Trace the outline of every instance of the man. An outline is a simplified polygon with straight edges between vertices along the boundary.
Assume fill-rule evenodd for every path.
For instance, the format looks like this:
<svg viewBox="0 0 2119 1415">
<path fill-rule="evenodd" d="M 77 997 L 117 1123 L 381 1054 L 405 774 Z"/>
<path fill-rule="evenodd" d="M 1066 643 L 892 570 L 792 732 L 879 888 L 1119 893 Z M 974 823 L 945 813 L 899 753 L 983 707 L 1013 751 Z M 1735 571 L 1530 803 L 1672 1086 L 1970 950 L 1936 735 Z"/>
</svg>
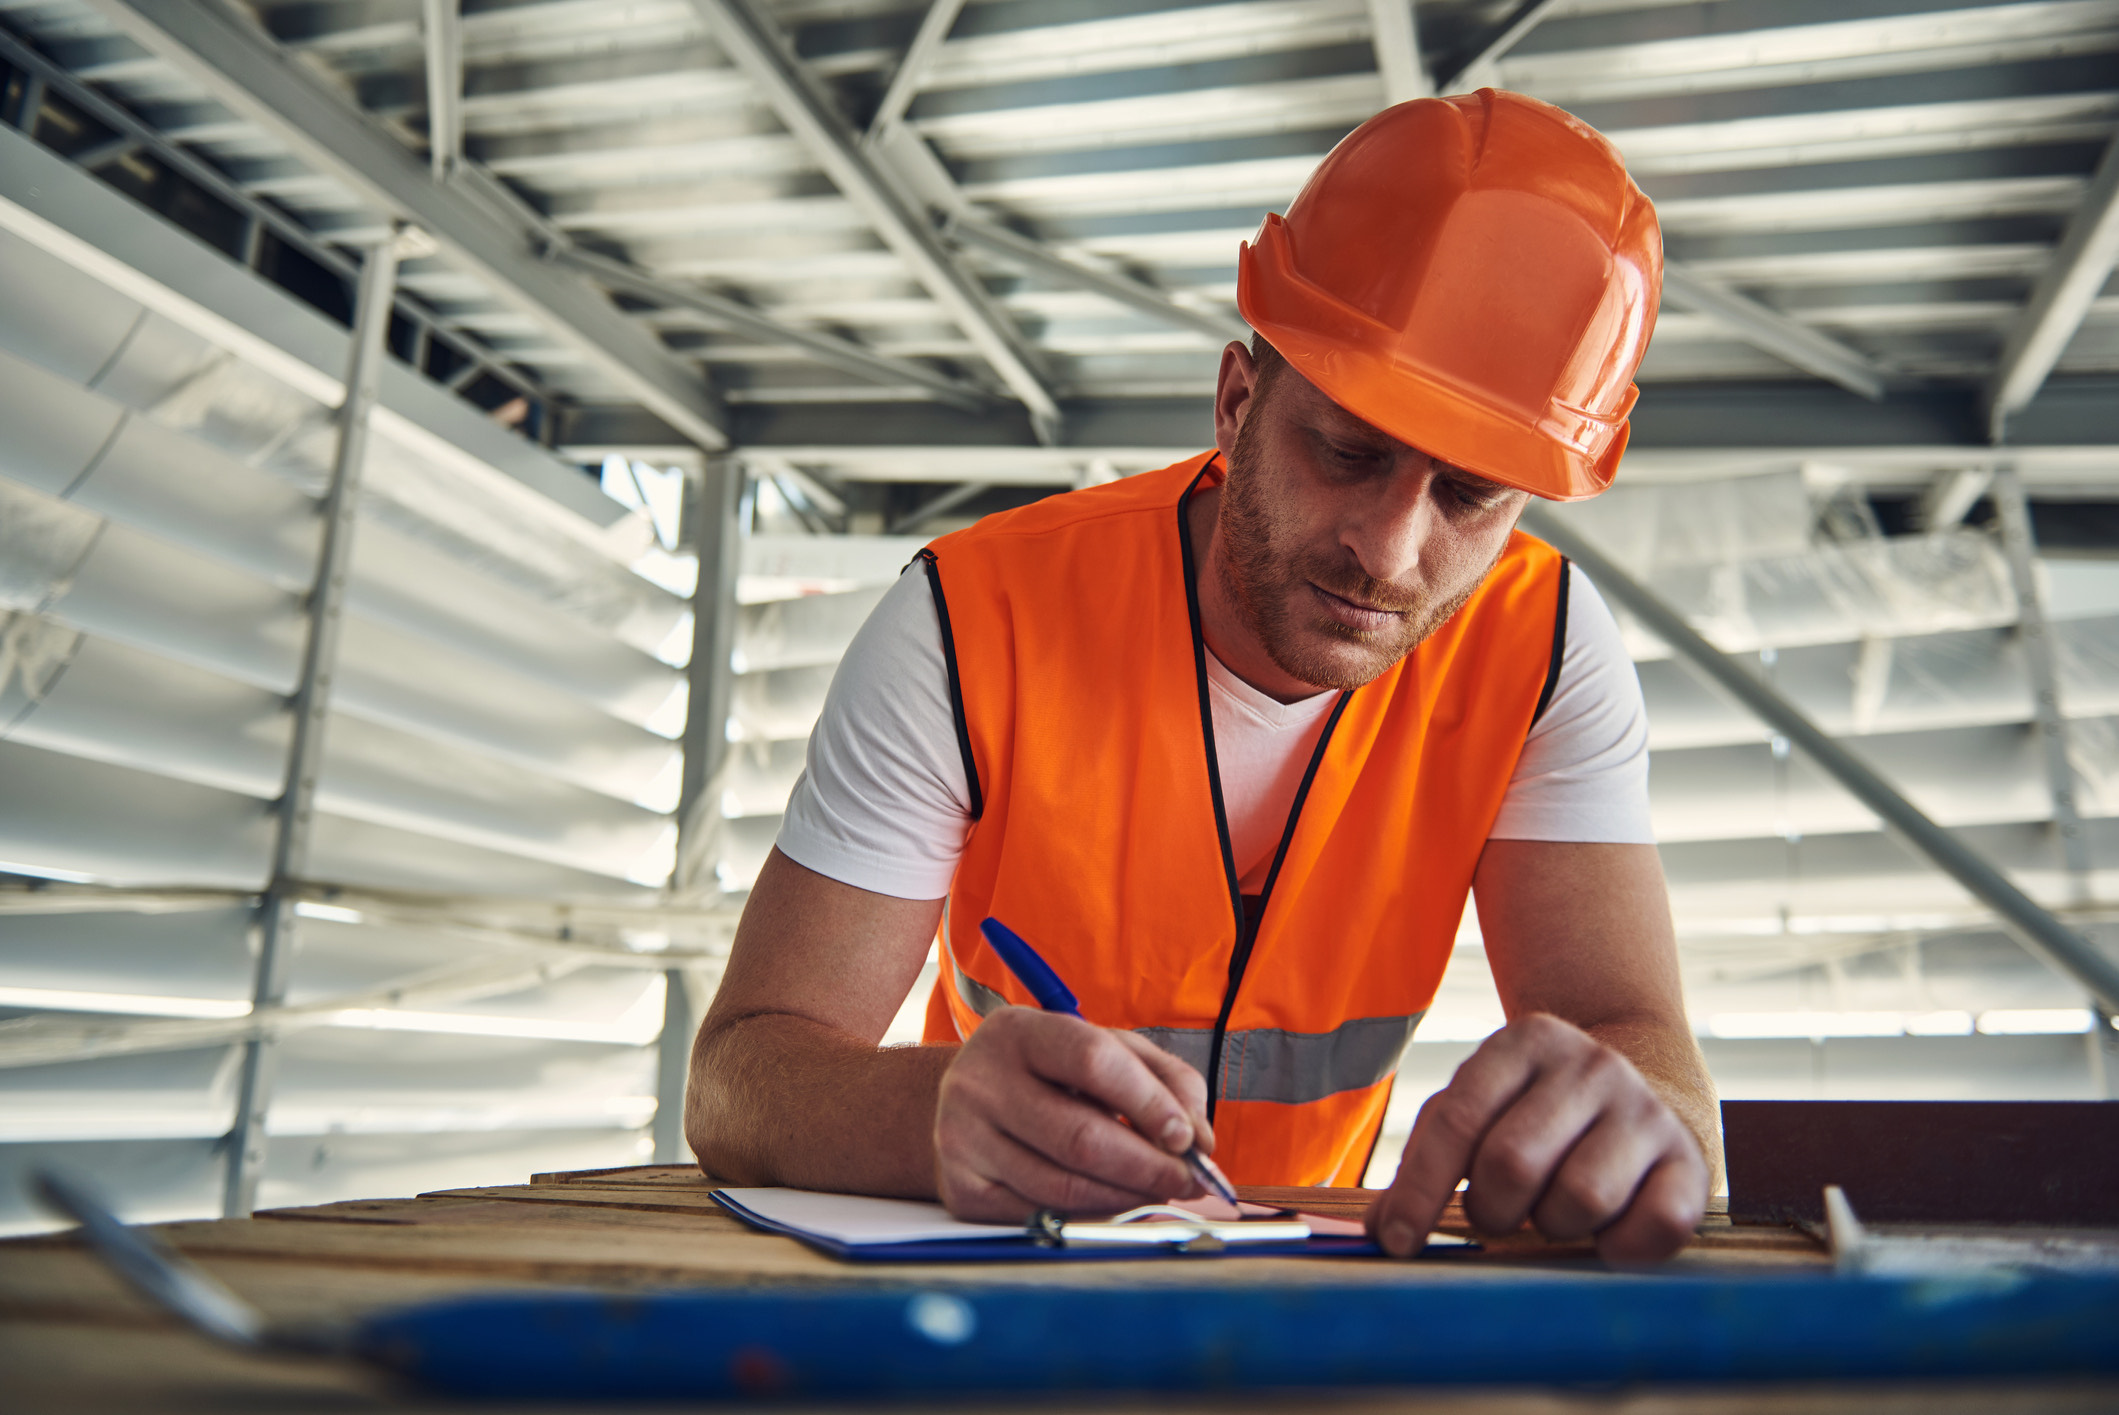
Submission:
<svg viewBox="0 0 2119 1415">
<path fill-rule="evenodd" d="M 1509 1020 L 1422 1109 L 1392 1188 L 1371 1207 L 1370 1230 L 1391 1254 L 1412 1255 L 1461 1179 L 1475 1225 L 1594 1240 L 1611 1261 L 1654 1262 L 1681 1245 L 1699 1218 L 1718 1157 L 1712 1088 L 1682 1012 L 1668 906 L 1647 820 L 1640 693 L 1608 612 L 1556 553 L 1512 529 L 1531 493 L 1567 500 L 1600 492 L 1615 472 L 1660 281 L 1654 213 L 1603 140 L 1556 108 L 1485 90 L 1388 109 L 1347 138 L 1242 257 L 1238 303 L 1260 339 L 1224 350 L 1215 403 L 1217 452 L 1109 486 L 1052 498 L 940 539 L 888 594 L 841 664 L 777 847 L 752 890 L 727 973 L 695 1047 L 687 1131 L 706 1171 L 737 1181 L 941 1198 L 960 1217 L 1016 1222 L 1040 1207 L 1105 1211 L 1199 1191 L 1179 1155 L 1196 1142 L 1240 1183 L 1357 1184 L 1375 1142 L 1398 1056 L 1438 985 L 1470 889 Z M 1028 937 L 1080 997 L 1085 1020 L 1038 1012 L 977 931 L 990 914 Z M 921 1048 L 876 1048 L 939 930 L 942 967 Z"/>
</svg>

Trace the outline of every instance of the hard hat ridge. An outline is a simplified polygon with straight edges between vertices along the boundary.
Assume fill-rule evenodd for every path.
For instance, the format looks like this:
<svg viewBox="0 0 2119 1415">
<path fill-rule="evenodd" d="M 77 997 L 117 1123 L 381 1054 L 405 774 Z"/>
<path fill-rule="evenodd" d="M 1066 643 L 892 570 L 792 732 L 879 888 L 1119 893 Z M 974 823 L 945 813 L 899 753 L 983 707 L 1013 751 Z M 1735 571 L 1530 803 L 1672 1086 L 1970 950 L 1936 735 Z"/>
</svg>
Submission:
<svg viewBox="0 0 2119 1415">
<path fill-rule="evenodd" d="M 1325 157 L 1283 217 L 1270 214 L 1239 256 L 1239 307 L 1254 329 L 1335 402 L 1400 440 L 1494 480 L 1558 500 L 1592 496 L 1609 484 L 1624 447 L 1636 391 L 1631 381 L 1651 332 L 1660 288 L 1661 241 L 1653 210 L 1605 139 L 1570 115 L 1538 100 L 1486 88 L 1476 94 L 1398 104 L 1366 122 Z"/>
</svg>

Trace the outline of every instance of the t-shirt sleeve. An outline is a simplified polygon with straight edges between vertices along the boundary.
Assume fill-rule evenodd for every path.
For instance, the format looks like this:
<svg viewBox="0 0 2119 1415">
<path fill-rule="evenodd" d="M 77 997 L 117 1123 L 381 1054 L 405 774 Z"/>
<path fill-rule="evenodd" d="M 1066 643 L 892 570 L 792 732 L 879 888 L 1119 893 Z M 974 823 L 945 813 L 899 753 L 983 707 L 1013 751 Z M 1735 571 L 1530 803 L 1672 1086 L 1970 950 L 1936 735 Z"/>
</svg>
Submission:
<svg viewBox="0 0 2119 1415">
<path fill-rule="evenodd" d="M 1612 613 L 1585 574 L 1571 565 L 1567 621 L 1560 671 L 1551 700 L 1529 734 L 1489 838 L 1498 839 L 1610 843 L 1654 843 L 1648 793 L 1648 738 L 1646 712 L 1639 680 Z"/>
<path fill-rule="evenodd" d="M 939 619 L 926 573 L 916 564 L 887 591 L 854 639 L 835 673 L 777 838 L 778 847 L 788 858 L 827 877 L 872 892 L 907 899 L 933 899 L 947 895 L 970 825 L 968 782 L 955 732 Z"/>
</svg>

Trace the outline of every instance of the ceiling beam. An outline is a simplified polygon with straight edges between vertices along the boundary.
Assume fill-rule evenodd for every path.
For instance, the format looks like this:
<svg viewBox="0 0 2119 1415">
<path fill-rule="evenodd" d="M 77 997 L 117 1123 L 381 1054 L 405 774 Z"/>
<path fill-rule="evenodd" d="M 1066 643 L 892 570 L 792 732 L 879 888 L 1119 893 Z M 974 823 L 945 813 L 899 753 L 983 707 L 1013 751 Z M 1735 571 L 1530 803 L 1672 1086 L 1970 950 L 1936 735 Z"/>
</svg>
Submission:
<svg viewBox="0 0 2119 1415">
<path fill-rule="evenodd" d="M 1897 387 L 1876 403 L 1821 380 L 1649 382 L 1630 417 L 1631 439 L 1621 477 L 1654 467 L 1660 477 L 1723 475 L 1788 466 L 1802 459 L 1904 467 L 1908 486 L 1923 485 L 1935 471 L 1982 463 L 1995 454 L 1982 435 L 1978 406 L 1960 387 Z M 735 407 L 740 444 L 746 448 L 796 445 L 1034 447 L 1018 404 L 1002 404 L 982 415 L 969 415 L 920 403 L 823 405 L 750 402 Z M 2102 481 L 2119 479 L 2119 377 L 2071 376 L 2052 380 L 2017 423 L 2007 456 L 2030 477 L 2074 467 Z M 1212 398 L 1205 387 L 1192 396 L 1076 398 L 1065 403 L 1068 448 L 1166 447 L 1176 456 L 1212 445 Z M 615 431 L 586 435 L 592 424 L 609 422 L 597 409 L 582 409 L 571 425 L 583 431 L 567 440 L 622 441 Z"/>
<path fill-rule="evenodd" d="M 870 121 L 868 132 L 871 138 L 901 120 L 918 92 L 926 72 L 964 6 L 965 0 L 932 0 L 918 30 L 890 79 L 883 97 Z"/>
<path fill-rule="evenodd" d="M 789 325 L 753 307 L 723 295 L 668 282 L 612 257 L 570 247 L 558 252 L 554 259 L 583 271 L 608 287 L 657 304 L 692 310 L 724 328 L 754 338 L 802 350 L 820 363 L 881 384 L 919 387 L 944 403 L 970 411 L 983 411 L 996 400 L 982 388 L 912 361 L 882 354 L 857 343 L 830 334 Z"/>
<path fill-rule="evenodd" d="M 1091 291 L 1170 324 L 1200 332 L 1218 341 L 1250 339 L 1252 330 L 1238 315 L 1181 305 L 1157 288 L 1122 274 L 1093 269 L 1061 257 L 1038 241 L 958 211 L 943 215 L 938 226 L 943 239 L 977 247 L 1025 270 L 1061 284 Z"/>
<path fill-rule="evenodd" d="M 861 211 L 885 242 L 911 269 L 921 284 L 950 315 L 1017 398 L 1027 406 L 1041 441 L 1059 438 L 1060 410 L 1042 367 L 1042 358 L 1012 319 L 944 247 L 928 219 L 871 158 L 836 105 L 796 56 L 785 36 L 752 0 L 691 0 L 721 47 L 762 90 L 776 113 L 843 194 Z"/>
<path fill-rule="evenodd" d="M 2109 143 L 2098 168 L 2049 265 L 2040 276 L 2029 301 L 2010 334 L 1986 391 L 1988 435 L 1994 444 L 2004 441 L 2010 420 L 2030 404 L 2080 326 L 2119 259 L 2119 137 Z"/>
<path fill-rule="evenodd" d="M 1431 96 L 1436 92 L 1434 79 L 1425 62 L 1418 43 L 1417 0 L 1368 0 L 1373 46 L 1388 105 Z"/>
<path fill-rule="evenodd" d="M 1437 85 L 1437 91 L 1446 94 L 1459 92 L 1467 87 L 1498 86 L 1498 73 L 1493 71 L 1500 60 L 1565 0 L 1524 0 L 1511 17 L 1471 59 L 1453 71 Z"/>
<path fill-rule="evenodd" d="M 427 97 L 430 168 L 436 182 L 448 182 L 463 155 L 463 119 L 462 112 L 463 68 L 460 0 L 422 0 L 422 19 Z"/>
<path fill-rule="evenodd" d="M 1924 532 L 1944 531 L 1956 527 L 1987 492 L 1995 477 L 1994 468 L 1981 466 L 1962 466 L 1938 473 L 1921 492 L 1915 524 Z"/>
<path fill-rule="evenodd" d="M 1814 374 L 1873 401 L 1881 399 L 1886 391 L 1888 372 L 1861 352 L 1740 292 L 1700 276 L 1678 262 L 1665 261 L 1663 295 L 1713 319 L 1745 341 L 1805 371 Z"/>
<path fill-rule="evenodd" d="M 542 238 L 492 206 L 434 182 L 426 165 L 389 132 L 286 53 L 262 30 L 221 6 L 186 0 L 92 0 L 95 8 L 131 39 L 173 67 L 239 116 L 266 129 L 306 163 L 348 186 L 360 199 L 431 234 L 449 260 L 583 353 L 596 368 L 682 435 L 708 450 L 727 446 L 726 415 L 700 375 L 587 281 L 535 256 Z"/>
</svg>

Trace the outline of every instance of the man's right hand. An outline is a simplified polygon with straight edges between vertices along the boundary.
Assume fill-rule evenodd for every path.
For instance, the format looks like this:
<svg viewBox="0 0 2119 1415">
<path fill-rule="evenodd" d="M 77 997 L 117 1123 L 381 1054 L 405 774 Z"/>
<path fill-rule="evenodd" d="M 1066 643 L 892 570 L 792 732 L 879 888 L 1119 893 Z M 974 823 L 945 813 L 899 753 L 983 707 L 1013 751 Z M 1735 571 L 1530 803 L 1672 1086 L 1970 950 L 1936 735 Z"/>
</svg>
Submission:
<svg viewBox="0 0 2119 1415">
<path fill-rule="evenodd" d="M 986 1017 L 942 1076 L 934 1130 L 937 1189 L 951 1214 L 966 1221 L 1019 1223 L 1044 1207 L 1071 1213 L 1109 1212 L 1204 1192 L 1180 1155 L 1195 1143 L 1209 1154 L 1215 1142 L 1205 1115 L 1205 1083 L 1195 1068 L 1134 1033 L 1095 1026 L 1077 1017 L 1009 1006 Z"/>
</svg>

